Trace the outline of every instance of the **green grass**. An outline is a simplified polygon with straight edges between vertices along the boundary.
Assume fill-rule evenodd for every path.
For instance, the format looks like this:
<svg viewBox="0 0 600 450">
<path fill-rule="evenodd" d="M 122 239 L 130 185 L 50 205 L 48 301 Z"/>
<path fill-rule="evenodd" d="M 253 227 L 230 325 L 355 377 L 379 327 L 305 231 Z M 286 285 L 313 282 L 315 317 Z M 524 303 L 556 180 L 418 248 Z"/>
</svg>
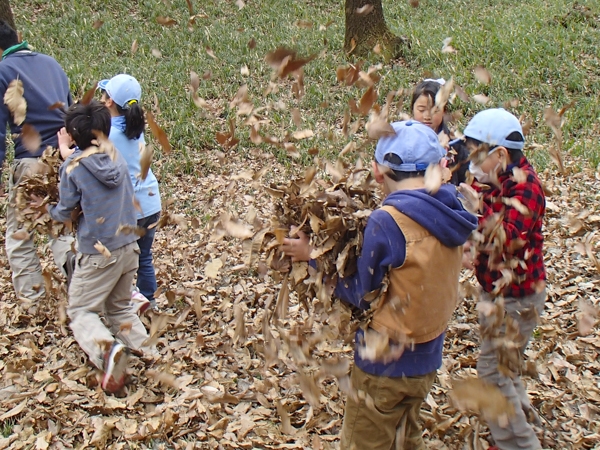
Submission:
<svg viewBox="0 0 600 450">
<path fill-rule="evenodd" d="M 7 420 L 0 422 L 0 435 L 5 438 L 9 437 L 13 432 L 14 426 L 17 423 L 12 419 L 7 419 Z"/>
<path fill-rule="evenodd" d="M 168 132 L 175 152 L 164 160 L 159 173 L 204 173 L 222 168 L 209 162 L 208 152 L 222 150 L 215 139 L 216 132 L 225 130 L 228 118 L 236 114 L 226 106 L 241 85 L 247 82 L 255 107 L 282 99 L 288 107 L 301 107 L 305 128 L 315 129 L 318 137 L 298 143 L 302 153 L 315 146 L 323 156 L 334 157 L 348 141 L 337 131 L 333 140 L 325 138 L 328 132 L 338 130 L 348 98 L 358 98 L 363 91 L 338 85 L 334 69 L 348 61 L 342 50 L 344 29 L 343 0 L 249 0 L 241 11 L 233 1 L 194 0 L 195 14 L 201 14 L 190 32 L 187 25 L 189 15 L 185 0 L 79 0 L 72 2 L 29 0 L 13 3 L 17 24 L 26 39 L 38 50 L 55 56 L 70 76 L 73 91 L 80 95 L 95 81 L 124 71 L 133 74 L 143 84 L 145 107 L 152 107 L 156 95 L 161 111 L 158 119 Z M 597 94 L 600 90 L 600 60 L 596 51 L 600 36 L 600 7 L 596 1 L 584 0 L 578 4 L 559 0 L 430 0 L 413 9 L 407 1 L 384 1 L 384 10 L 391 29 L 410 38 L 412 44 L 405 61 L 385 64 L 381 70 L 380 103 L 391 89 L 410 88 L 427 74 L 455 79 L 469 94 L 484 93 L 490 96 L 494 107 L 517 97 L 521 103 L 513 112 L 527 115 L 536 125 L 528 141 L 544 145 L 551 141 L 551 132 L 543 123 L 543 109 L 550 105 L 557 109 L 575 99 L 564 126 L 566 150 L 586 158 L 594 168 L 600 160 L 595 138 L 600 110 Z M 280 82 L 280 93 L 262 97 L 272 72 L 264 61 L 264 54 L 282 45 L 293 47 L 303 55 L 316 53 L 321 55 L 306 67 L 306 96 L 298 102 L 290 94 L 291 82 Z M 188 84 L 190 70 L 213 73 L 211 80 L 202 80 L 198 94 L 224 106 L 215 116 L 201 112 L 191 102 Z M 268 110 L 274 135 L 295 130 L 288 111 Z M 478 63 L 488 68 L 494 77 L 490 86 L 478 85 L 472 70 Z M 238 118 L 238 135 L 243 139 L 235 150 L 244 156 L 252 147 L 246 128 Z M 484 107 L 475 103 L 465 104 L 457 100 L 453 108 L 462 110 L 465 120 Z M 272 149 L 279 160 L 294 165 L 310 162 L 311 156 L 291 161 L 283 150 Z M 540 169 L 551 163 L 544 150 L 536 150 L 531 156 Z M 158 15 L 173 17 L 179 23 L 173 27 L 158 26 L 155 19 Z M 452 36 L 456 54 L 441 53 L 442 40 Z M 300 19 L 314 21 L 313 29 L 300 28 L 295 23 Z M 150 54 L 153 47 L 163 52 L 160 60 Z M 100 18 L 105 24 L 95 31 L 91 24 Z M 239 69 L 247 64 L 251 76 L 242 76 Z M 140 47 L 133 56 L 130 49 L 135 39 Z M 252 37 L 257 41 L 254 50 L 247 46 Z M 207 55 L 206 48 L 212 49 L 217 59 Z M 332 21 L 324 32 L 319 26 Z M 375 54 L 372 63 L 380 62 Z"/>
</svg>

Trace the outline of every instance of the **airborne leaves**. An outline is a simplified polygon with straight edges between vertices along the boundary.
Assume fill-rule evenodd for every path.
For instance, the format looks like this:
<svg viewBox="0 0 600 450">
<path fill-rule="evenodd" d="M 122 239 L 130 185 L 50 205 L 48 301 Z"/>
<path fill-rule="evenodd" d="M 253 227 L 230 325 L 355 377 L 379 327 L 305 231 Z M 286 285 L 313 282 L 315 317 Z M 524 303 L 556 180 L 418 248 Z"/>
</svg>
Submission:
<svg viewBox="0 0 600 450">
<path fill-rule="evenodd" d="M 21 80 L 15 79 L 10 82 L 4 96 L 4 101 L 13 118 L 14 125 L 21 125 L 24 121 L 26 117 L 27 105 L 26 101 L 23 96 L 24 92 L 23 84 Z"/>
</svg>

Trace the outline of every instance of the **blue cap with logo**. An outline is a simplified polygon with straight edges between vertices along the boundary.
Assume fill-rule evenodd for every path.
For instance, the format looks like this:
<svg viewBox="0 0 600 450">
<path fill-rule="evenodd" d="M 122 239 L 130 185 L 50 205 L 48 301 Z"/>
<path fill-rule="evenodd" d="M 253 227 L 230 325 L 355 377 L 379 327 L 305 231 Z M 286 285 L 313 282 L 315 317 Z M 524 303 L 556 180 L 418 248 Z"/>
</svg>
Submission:
<svg viewBox="0 0 600 450">
<path fill-rule="evenodd" d="M 525 142 L 522 127 L 517 117 L 502 108 L 495 108 L 482 111 L 476 114 L 469 122 L 463 133 L 466 137 L 475 139 L 481 142 L 486 143 L 493 147 L 500 146 L 516 150 L 522 150 Z M 506 139 L 513 133 L 518 133 L 521 139 L 519 141 Z"/>
<path fill-rule="evenodd" d="M 122 108 L 126 109 L 133 104 L 141 101 L 141 86 L 135 78 L 126 74 L 119 74 L 112 78 L 103 80 L 98 83 L 98 88 L 104 90 L 113 101 Z"/>
<path fill-rule="evenodd" d="M 413 120 L 397 122 L 391 124 L 396 133 L 394 136 L 384 137 L 379 140 L 376 147 L 375 158 L 377 163 L 388 167 L 396 171 L 407 172 L 425 171 L 430 164 L 438 164 L 442 158 L 446 155 L 446 150 L 440 145 L 438 137 L 434 131 L 428 126 Z M 385 158 L 387 154 L 393 154 L 400 158 L 401 163 L 397 164 L 390 161 L 386 161 Z"/>
</svg>

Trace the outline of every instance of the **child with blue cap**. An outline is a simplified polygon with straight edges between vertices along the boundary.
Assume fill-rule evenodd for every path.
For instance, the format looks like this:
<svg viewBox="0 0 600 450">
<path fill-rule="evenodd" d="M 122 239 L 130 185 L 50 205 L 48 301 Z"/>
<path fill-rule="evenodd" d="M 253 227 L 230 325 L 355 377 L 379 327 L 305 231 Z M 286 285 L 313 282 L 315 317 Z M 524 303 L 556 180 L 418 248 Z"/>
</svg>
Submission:
<svg viewBox="0 0 600 450">
<path fill-rule="evenodd" d="M 435 194 L 425 190 L 425 172 L 430 165 L 439 165 L 446 153 L 433 129 L 415 120 L 392 123 L 396 135 L 382 138 L 377 142 L 373 170 L 376 181 L 381 184 L 386 197 L 381 208 L 372 212 L 364 232 L 364 241 L 356 273 L 350 277 L 338 279 L 334 295 L 342 300 L 364 310 L 371 308 L 369 294 L 382 288 L 387 274 L 390 283 L 368 326 L 357 331 L 355 361 L 351 376 L 353 388 L 362 394 L 348 394 L 341 436 L 341 449 L 388 450 L 392 448 L 425 449 L 419 417 L 421 405 L 431 388 L 441 363 L 445 329 L 458 301 L 458 287 L 463 245 L 477 225 L 477 218 L 465 210 L 458 198 L 455 186 L 446 183 Z M 299 239 L 285 239 L 282 250 L 295 261 L 310 260 L 310 248 L 306 234 L 299 233 Z M 374 357 L 368 341 L 386 342 L 384 353 Z"/>
<path fill-rule="evenodd" d="M 157 286 L 155 270 L 153 263 L 152 247 L 156 230 L 155 226 L 159 219 L 161 208 L 161 200 L 157 178 L 150 167 L 144 179 L 141 173 L 141 152 L 146 144 L 144 137 L 145 117 L 141 102 L 142 91 L 139 83 L 133 76 L 126 74 L 118 74 L 112 78 L 102 80 L 97 84 L 102 94 L 101 102 L 108 108 L 111 118 L 110 139 L 127 162 L 129 173 L 139 207 L 137 214 L 137 224 L 143 235 L 139 237 L 138 244 L 140 248 L 139 267 L 137 274 L 136 288 L 132 293 L 132 300 L 139 314 L 143 314 L 150 306 L 156 311 L 157 305 L 154 296 Z M 68 156 L 72 150 L 65 148 L 60 150 L 64 157 Z"/>
<path fill-rule="evenodd" d="M 494 302 L 502 296 L 506 313 L 518 327 L 517 360 L 522 364 L 522 356 L 543 309 L 546 296 L 545 286 L 546 274 L 543 258 L 543 241 L 542 226 L 545 209 L 545 198 L 542 185 L 535 171 L 522 152 L 525 141 L 523 131 L 518 119 L 503 108 L 485 110 L 474 116 L 465 129 L 466 145 L 471 151 L 470 171 L 480 185 L 475 185 L 481 193 L 479 228 L 483 236 L 483 242 L 479 245 L 474 264 L 476 275 L 483 291 L 481 300 Z M 516 450 L 520 449 L 537 450 L 542 448 L 538 439 L 527 419 L 539 420 L 529 401 L 518 370 L 507 370 L 499 365 L 498 340 L 505 332 L 504 325 L 500 331 L 500 336 L 490 336 L 487 332 L 493 319 L 482 314 L 480 318 L 482 334 L 481 350 L 477 366 L 478 377 L 497 386 L 514 406 L 516 414 L 506 425 L 489 421 L 488 425 L 499 449 L 506 450 Z"/>
<path fill-rule="evenodd" d="M 161 200 L 157 178 L 150 167 L 145 178 L 142 178 L 140 151 L 146 145 L 143 133 L 145 126 L 144 112 L 140 103 L 142 93 L 140 84 L 135 78 L 127 74 L 120 74 L 110 79 L 99 81 L 99 87 L 102 92 L 102 100 L 111 113 L 111 125 L 110 138 L 118 150 L 124 157 L 127 162 L 136 197 L 140 207 L 137 215 L 139 227 L 146 233 L 137 240 L 140 248 L 139 268 L 137 274 L 137 291 L 133 292 L 132 299 L 142 305 L 142 309 L 148 303 L 143 300 L 148 299 L 152 308 L 157 309 L 156 301 L 154 295 L 157 288 L 155 269 L 153 263 L 152 247 L 156 230 L 155 226 L 159 219 L 161 208 Z"/>
</svg>

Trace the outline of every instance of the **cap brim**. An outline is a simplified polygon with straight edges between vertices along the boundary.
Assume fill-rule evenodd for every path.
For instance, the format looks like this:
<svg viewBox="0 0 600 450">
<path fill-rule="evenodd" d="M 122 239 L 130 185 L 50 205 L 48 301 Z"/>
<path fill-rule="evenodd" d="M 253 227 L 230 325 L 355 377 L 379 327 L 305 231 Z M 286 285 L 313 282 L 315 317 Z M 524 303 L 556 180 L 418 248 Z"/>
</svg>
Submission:
<svg viewBox="0 0 600 450">
<path fill-rule="evenodd" d="M 109 81 L 110 81 L 109 79 L 105 79 L 98 82 L 97 88 L 102 90 L 106 90 L 106 87 Z"/>
</svg>

